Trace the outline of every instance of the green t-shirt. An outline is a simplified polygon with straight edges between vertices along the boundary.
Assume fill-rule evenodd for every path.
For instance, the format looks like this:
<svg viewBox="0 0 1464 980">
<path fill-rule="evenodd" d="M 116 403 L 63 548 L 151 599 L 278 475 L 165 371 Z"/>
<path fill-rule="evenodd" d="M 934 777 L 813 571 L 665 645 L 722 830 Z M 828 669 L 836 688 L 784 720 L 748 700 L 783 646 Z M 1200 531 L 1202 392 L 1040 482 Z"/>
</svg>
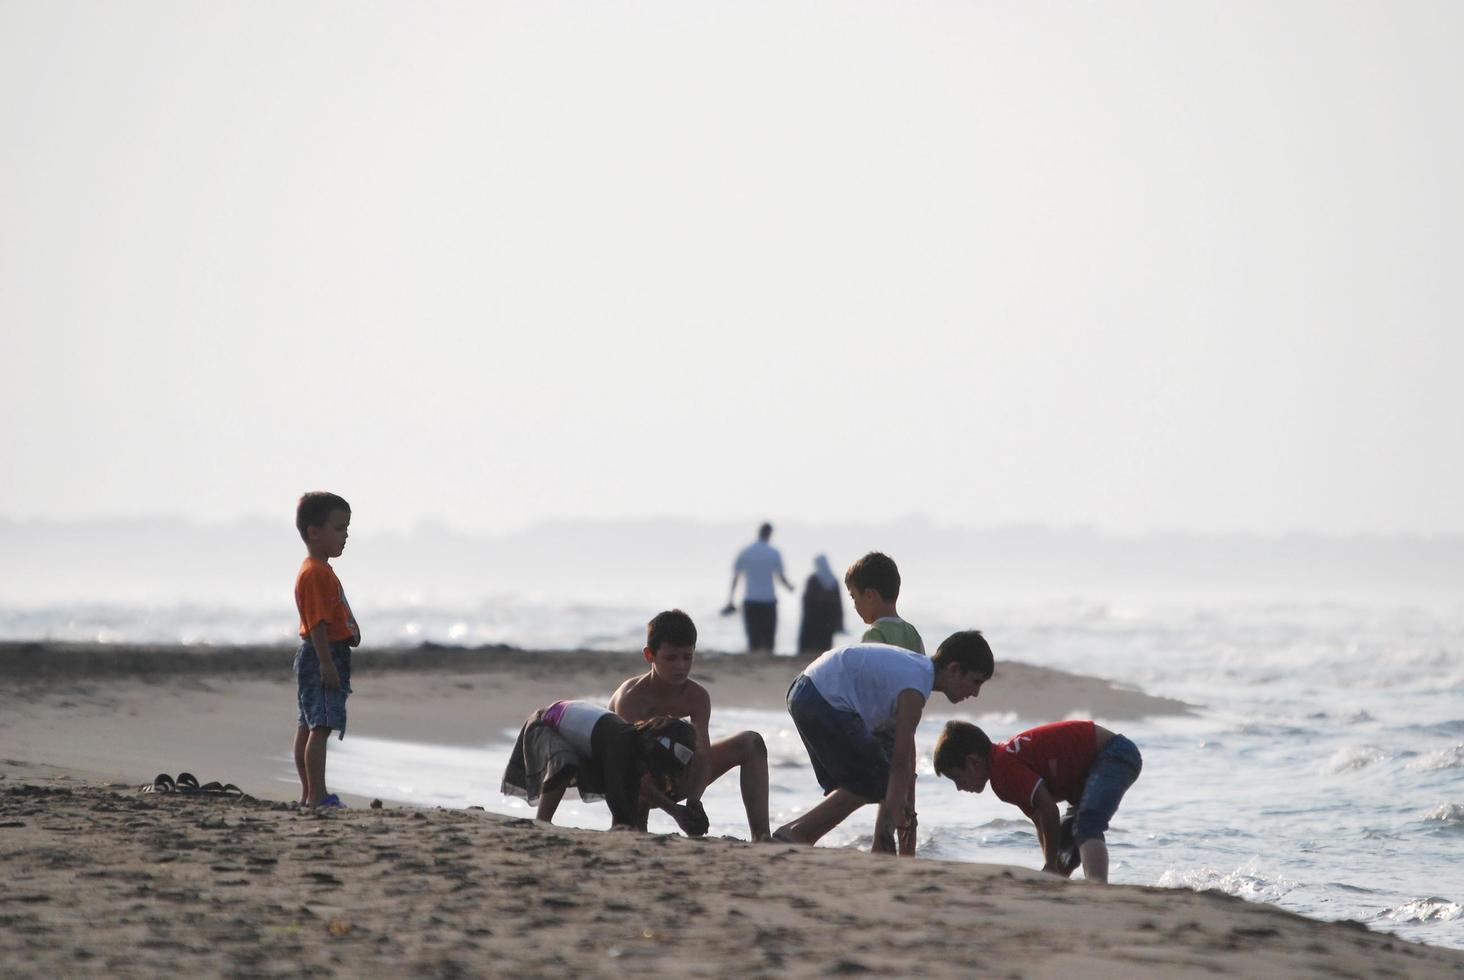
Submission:
<svg viewBox="0 0 1464 980">
<path fill-rule="evenodd" d="M 887 617 L 876 620 L 863 634 L 862 641 L 889 644 L 923 655 L 925 651 L 922 639 L 914 626 L 903 620 L 895 617 Z"/>
</svg>

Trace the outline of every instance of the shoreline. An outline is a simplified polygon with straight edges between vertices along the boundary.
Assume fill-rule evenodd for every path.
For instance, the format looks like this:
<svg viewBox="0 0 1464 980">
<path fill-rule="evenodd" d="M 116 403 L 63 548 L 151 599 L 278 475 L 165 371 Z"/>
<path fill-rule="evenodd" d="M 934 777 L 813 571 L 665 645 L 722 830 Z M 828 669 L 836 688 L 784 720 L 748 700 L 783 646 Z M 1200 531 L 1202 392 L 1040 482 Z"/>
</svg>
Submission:
<svg viewBox="0 0 1464 980">
<path fill-rule="evenodd" d="M 908 862 L 839 847 L 808 848 L 572 829 L 479 810 L 396 805 L 318 813 L 287 806 L 295 787 L 278 779 L 294 723 L 288 649 L 0 643 L 0 871 L 10 886 L 0 898 L 0 960 L 13 975 L 151 976 L 183 969 L 209 976 L 309 971 L 333 975 L 594 975 L 809 977 L 833 974 L 1066 977 L 1464 975 L 1464 951 L 1419 944 L 1354 923 L 1325 922 L 1213 892 L 1058 880 L 1029 869 L 927 858 Z M 531 710 L 558 697 L 604 697 L 644 664 L 638 653 L 429 648 L 372 651 L 358 658 L 349 733 L 463 746 L 500 738 Z M 1109 681 L 1001 661 L 976 710 L 1062 716 L 1076 710 L 1127 718 L 1191 713 L 1196 707 L 1124 688 Z M 695 672 L 719 707 L 781 710 L 785 686 L 812 658 L 698 654 Z M 155 772 L 183 772 L 240 786 L 257 800 L 138 793 Z M 932 715 L 956 708 L 937 698 Z"/>
<path fill-rule="evenodd" d="M 190 771 L 204 780 L 231 781 L 257 797 L 283 799 L 292 795 L 278 779 L 280 754 L 287 758 L 296 718 L 291 648 L 268 646 L 227 647 L 4 643 L 0 645 L 0 696 L 9 708 L 0 718 L 0 772 L 24 773 L 36 765 L 106 782 L 141 784 L 160 772 Z M 480 746 L 508 739 L 531 711 L 560 699 L 583 698 L 604 704 L 620 681 L 646 670 L 640 652 L 425 647 L 363 650 L 354 660 L 347 734 L 448 746 Z M 1112 720 L 1192 713 L 1194 706 L 1122 687 L 1112 682 L 1014 662 L 997 662 L 996 678 L 963 713 L 1012 712 L 1024 717 L 1062 718 L 1081 711 Z M 741 708 L 783 713 L 786 688 L 812 657 L 698 653 L 693 675 L 710 693 L 715 710 Z M 931 718 L 951 716 L 956 708 L 938 697 L 931 702 Z"/>
</svg>

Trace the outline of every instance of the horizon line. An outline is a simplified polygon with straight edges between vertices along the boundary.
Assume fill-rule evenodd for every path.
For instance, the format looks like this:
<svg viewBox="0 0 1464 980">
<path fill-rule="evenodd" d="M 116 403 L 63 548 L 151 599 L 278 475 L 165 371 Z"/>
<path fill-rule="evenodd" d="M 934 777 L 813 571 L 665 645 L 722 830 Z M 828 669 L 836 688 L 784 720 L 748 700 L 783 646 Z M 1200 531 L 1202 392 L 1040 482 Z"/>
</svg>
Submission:
<svg viewBox="0 0 1464 980">
<path fill-rule="evenodd" d="M 815 520 L 791 518 L 771 520 L 776 533 L 780 528 L 834 530 L 910 526 L 975 535 L 1000 535 L 1021 534 L 1125 540 L 1167 538 L 1276 540 L 1309 539 L 1361 541 L 1464 542 L 1464 530 L 1328 530 L 1297 528 L 1282 530 L 1210 530 L 1191 528 L 1114 529 L 1088 523 L 1049 523 L 1031 520 L 981 524 L 942 521 L 919 512 L 875 520 Z M 552 530 L 577 527 L 605 529 L 691 526 L 709 529 L 743 529 L 754 537 L 761 518 L 704 518 L 679 515 L 611 517 L 549 517 L 495 529 L 462 527 L 439 519 L 430 518 L 388 523 L 371 535 L 410 537 L 430 533 L 445 533 L 467 538 L 511 538 Z M 0 527 L 58 529 L 111 525 L 120 527 L 168 524 L 197 529 L 225 529 L 290 524 L 275 517 L 256 513 L 215 520 L 173 514 L 103 515 L 74 518 L 0 516 Z"/>
</svg>

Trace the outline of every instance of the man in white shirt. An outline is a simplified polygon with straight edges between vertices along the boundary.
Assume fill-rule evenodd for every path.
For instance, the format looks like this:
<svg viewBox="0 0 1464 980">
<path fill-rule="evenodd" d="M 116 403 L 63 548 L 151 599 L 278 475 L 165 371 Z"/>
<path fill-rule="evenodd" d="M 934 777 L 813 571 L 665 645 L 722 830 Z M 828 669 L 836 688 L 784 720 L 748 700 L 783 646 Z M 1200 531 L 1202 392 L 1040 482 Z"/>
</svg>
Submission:
<svg viewBox="0 0 1464 980">
<path fill-rule="evenodd" d="M 745 577 L 743 605 L 743 615 L 749 650 L 756 652 L 770 652 L 774 649 L 777 615 L 777 597 L 774 585 L 774 575 L 791 592 L 795 586 L 786 578 L 780 553 L 768 543 L 773 530 L 771 524 L 765 523 L 759 528 L 759 539 L 740 551 L 735 561 L 728 603 L 729 610 L 734 607 L 734 598 L 739 577 Z"/>
</svg>

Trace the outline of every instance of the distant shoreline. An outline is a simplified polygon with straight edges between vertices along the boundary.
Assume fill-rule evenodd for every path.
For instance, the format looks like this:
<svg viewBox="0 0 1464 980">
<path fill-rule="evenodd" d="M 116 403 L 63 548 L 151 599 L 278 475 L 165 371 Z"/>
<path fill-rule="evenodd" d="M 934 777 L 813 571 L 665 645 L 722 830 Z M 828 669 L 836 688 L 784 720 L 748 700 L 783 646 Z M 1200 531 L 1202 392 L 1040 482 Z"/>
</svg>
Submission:
<svg viewBox="0 0 1464 980">
<path fill-rule="evenodd" d="M 235 783 L 261 798 L 286 798 L 293 788 L 282 784 L 295 719 L 294 648 L 285 645 L 222 647 L 0 642 L 0 699 L 8 706 L 0 725 L 5 747 L 0 772 L 64 771 L 91 778 L 139 784 L 159 772 L 184 770 Z M 621 681 L 646 669 L 640 652 L 425 647 L 362 650 L 355 661 L 347 738 L 369 736 L 442 745 L 479 746 L 501 739 L 535 709 L 559 699 L 585 698 L 605 703 Z M 937 695 L 928 708 L 929 717 L 1010 712 L 1025 718 L 1062 718 L 1084 713 L 1111 720 L 1189 713 L 1194 706 L 1123 687 L 1108 681 L 998 659 L 996 676 L 976 701 L 953 706 Z M 783 713 L 786 689 L 811 658 L 715 653 L 697 656 L 693 676 L 709 689 L 715 711 L 738 708 Z"/>
<path fill-rule="evenodd" d="M 36 682 L 58 677 L 99 678 L 125 676 L 152 678 L 197 675 L 246 675 L 288 680 L 295 648 L 292 644 L 213 645 L 81 643 L 42 641 L 0 641 L 0 679 Z M 619 681 L 647 669 L 640 651 L 527 649 L 501 644 L 471 647 L 425 643 L 411 647 L 363 647 L 353 654 L 357 677 L 377 673 L 489 673 L 508 678 L 543 680 L 561 676 L 571 684 L 593 683 L 603 678 L 612 690 Z M 1111 719 L 1189 713 L 1195 706 L 1129 688 L 1115 681 L 998 659 L 996 680 L 986 688 L 980 701 L 967 704 L 979 711 L 1028 711 L 1041 707 L 1033 702 L 1052 702 L 1045 713 L 1086 708 Z M 694 676 L 709 687 L 716 702 L 741 708 L 781 707 L 788 683 L 815 658 L 813 654 L 779 655 L 698 651 Z M 950 706 L 937 697 L 930 705 L 936 713 Z"/>
<path fill-rule="evenodd" d="M 37 640 L 33 641 L 0 641 L 0 677 L 29 677 L 78 672 L 93 674 L 158 674 L 277 673 L 283 660 L 287 671 L 296 646 L 289 642 L 262 644 L 167 644 L 84 642 Z M 354 653 L 356 668 L 372 670 L 435 670 L 478 671 L 543 666 L 546 656 L 565 666 L 580 666 L 580 658 L 640 659 L 638 654 L 581 650 L 529 650 L 505 644 L 454 646 L 427 642 L 414 646 L 364 647 Z M 742 655 L 710 653 L 700 654 L 701 659 Z"/>
</svg>

